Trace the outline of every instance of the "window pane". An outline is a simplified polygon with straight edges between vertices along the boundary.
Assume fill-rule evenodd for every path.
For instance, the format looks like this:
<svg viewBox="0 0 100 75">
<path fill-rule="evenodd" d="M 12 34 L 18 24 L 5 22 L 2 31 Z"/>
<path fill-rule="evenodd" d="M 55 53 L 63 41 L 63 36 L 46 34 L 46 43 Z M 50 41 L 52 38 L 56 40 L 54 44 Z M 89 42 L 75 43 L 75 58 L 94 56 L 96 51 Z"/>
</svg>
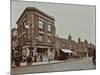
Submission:
<svg viewBox="0 0 100 75">
<path fill-rule="evenodd" d="M 43 29 L 43 23 L 44 25 L 43 21 L 39 20 L 39 28 L 42 29 Z"/>
<path fill-rule="evenodd" d="M 51 41 L 52 40 L 48 39 L 48 43 L 51 43 Z"/>
<path fill-rule="evenodd" d="M 48 25 L 48 31 L 52 32 L 51 31 L 51 25 Z"/>
<path fill-rule="evenodd" d="M 39 41 L 42 42 L 43 42 L 43 35 L 39 35 Z"/>
<path fill-rule="evenodd" d="M 48 43 L 51 43 L 51 39 L 48 35 Z"/>
</svg>

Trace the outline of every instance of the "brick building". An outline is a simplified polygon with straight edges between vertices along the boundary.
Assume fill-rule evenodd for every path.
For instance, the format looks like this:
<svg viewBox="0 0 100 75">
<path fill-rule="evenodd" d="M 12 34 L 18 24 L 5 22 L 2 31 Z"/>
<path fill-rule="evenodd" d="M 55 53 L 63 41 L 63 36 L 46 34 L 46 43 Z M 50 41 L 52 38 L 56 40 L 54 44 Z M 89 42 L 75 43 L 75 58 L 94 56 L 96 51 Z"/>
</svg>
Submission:
<svg viewBox="0 0 100 75">
<path fill-rule="evenodd" d="M 80 57 L 89 56 L 93 56 L 93 50 L 95 50 L 95 46 L 91 44 L 88 44 L 88 42 L 86 39 L 83 43 L 79 37 L 78 41 L 79 42 L 77 42 L 73 40 L 72 41 L 72 37 L 70 34 L 67 39 L 65 38 L 61 38 L 57 36 L 55 36 L 56 31 L 55 28 L 55 21 L 54 17 L 52 17 L 43 12 L 36 8 L 32 7 L 27 7 L 23 12 L 19 18 L 16 23 L 17 25 L 17 29 L 12 29 L 12 51 L 14 51 L 16 49 L 18 54 L 20 58 L 20 61 L 26 61 L 28 56 L 32 57 L 32 61 L 34 62 L 39 61 L 47 61 L 55 59 L 59 59 L 59 55 L 60 57 L 61 55 L 62 59 L 67 57 L 70 56 L 68 57 L 76 56 Z M 36 56 L 37 60 L 35 58 Z M 14 56 L 13 54 L 12 57 Z M 13 53 L 15 52 L 11 52 Z"/>
<path fill-rule="evenodd" d="M 76 54 L 78 57 L 84 57 L 88 56 L 88 50 L 87 45 L 84 41 L 83 43 L 80 38 L 79 38 L 77 43 Z"/>
<path fill-rule="evenodd" d="M 10 64 L 14 64 L 14 60 L 18 55 L 18 35 L 17 28 L 13 28 L 11 31 L 11 58 L 12 56 L 11 61 L 12 63 Z"/>
<path fill-rule="evenodd" d="M 76 49 L 75 51 L 76 43 L 73 39 L 72 41 L 72 38 L 70 34 L 68 37 L 68 39 L 64 38 L 61 38 L 57 36 L 56 39 L 56 44 L 55 45 L 57 53 L 58 58 L 64 59 L 71 58 L 74 56 Z"/>
<path fill-rule="evenodd" d="M 66 57 L 68 57 L 68 58 L 73 58 L 73 57 L 81 58 L 81 57 L 93 56 L 93 50 L 95 50 L 95 47 L 92 44 L 88 44 L 88 41 L 87 40 L 84 40 L 84 42 L 83 41 L 82 42 L 80 38 L 78 38 L 78 42 L 75 41 L 73 40 L 72 40 L 72 36 L 70 35 L 68 36 L 68 39 L 65 38 L 61 38 L 57 36 L 56 38 L 56 41 L 55 41 L 56 43 L 55 43 L 56 51 L 57 51 L 57 55 L 56 56 L 58 56 L 58 59 L 60 55 L 62 57 L 63 60 L 65 54 Z M 60 51 L 64 49 L 63 53 Z M 68 54 L 66 55 L 66 53 Z M 68 57 L 69 54 L 69 57 Z M 65 50 L 66 50 L 66 51 Z M 69 50 L 70 50 L 70 51 Z M 65 51 L 65 52 L 64 51 Z M 72 52 L 71 52 L 72 51 Z"/>
<path fill-rule="evenodd" d="M 96 53 L 96 47 L 91 43 L 90 42 L 87 46 L 88 50 L 88 56 L 93 56 L 94 54 L 95 51 Z M 95 53 L 95 55 L 96 55 L 96 54 Z"/>
<path fill-rule="evenodd" d="M 49 59 L 54 59 L 54 51 L 55 35 L 55 19 L 52 17 L 43 12 L 36 8 L 32 7 L 27 7 L 19 18 L 16 23 L 17 23 L 18 31 L 18 38 L 19 46 L 20 54 L 22 58 L 22 60 L 26 58 L 24 57 L 30 56 L 34 56 L 36 55 L 38 59 L 36 60 L 39 61 L 39 57 L 42 56 L 43 60 L 43 61 L 47 61 Z"/>
</svg>

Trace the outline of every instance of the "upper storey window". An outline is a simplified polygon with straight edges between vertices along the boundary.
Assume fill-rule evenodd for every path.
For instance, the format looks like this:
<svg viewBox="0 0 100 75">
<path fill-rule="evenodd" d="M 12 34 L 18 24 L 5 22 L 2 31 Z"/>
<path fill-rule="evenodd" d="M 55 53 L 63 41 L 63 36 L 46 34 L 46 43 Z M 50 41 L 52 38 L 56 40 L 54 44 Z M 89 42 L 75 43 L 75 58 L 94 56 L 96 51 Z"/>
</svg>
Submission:
<svg viewBox="0 0 100 75">
<path fill-rule="evenodd" d="M 50 36 L 48 36 L 48 43 L 52 43 L 52 40 Z"/>
<path fill-rule="evenodd" d="M 44 22 L 41 20 L 39 20 L 39 29 L 44 29 Z"/>
<path fill-rule="evenodd" d="M 43 42 L 44 40 L 44 36 L 43 35 L 39 35 L 38 40 L 39 42 Z"/>
<path fill-rule="evenodd" d="M 51 32 L 52 30 L 52 28 L 50 24 L 48 24 L 48 31 Z"/>
</svg>

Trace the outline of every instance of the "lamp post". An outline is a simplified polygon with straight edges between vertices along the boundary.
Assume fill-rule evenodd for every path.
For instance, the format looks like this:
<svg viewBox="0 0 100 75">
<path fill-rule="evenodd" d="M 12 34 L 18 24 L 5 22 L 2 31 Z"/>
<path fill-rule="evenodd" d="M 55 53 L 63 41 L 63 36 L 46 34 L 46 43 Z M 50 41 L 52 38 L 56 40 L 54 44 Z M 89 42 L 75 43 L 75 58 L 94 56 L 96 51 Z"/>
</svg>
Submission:
<svg viewBox="0 0 100 75">
<path fill-rule="evenodd" d="M 27 58 L 27 64 L 30 65 L 32 64 L 32 52 L 31 54 L 32 50 L 32 25 L 31 22 L 28 26 L 26 23 L 25 28 L 29 31 L 28 35 L 29 33 L 28 37 L 29 36 L 30 47 L 29 56 Z"/>
<path fill-rule="evenodd" d="M 29 27 L 26 23 L 25 26 L 25 27 L 27 30 L 31 30 L 29 31 L 30 41 L 29 39 L 30 43 L 30 48 L 32 48 L 32 25 L 31 22 Z"/>
</svg>

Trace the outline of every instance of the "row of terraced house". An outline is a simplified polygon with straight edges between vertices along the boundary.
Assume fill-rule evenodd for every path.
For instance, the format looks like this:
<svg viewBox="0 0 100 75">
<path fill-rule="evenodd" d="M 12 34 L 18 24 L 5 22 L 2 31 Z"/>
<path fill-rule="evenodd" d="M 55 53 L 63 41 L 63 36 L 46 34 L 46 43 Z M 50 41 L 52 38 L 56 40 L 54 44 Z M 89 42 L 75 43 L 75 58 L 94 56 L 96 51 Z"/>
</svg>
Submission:
<svg viewBox="0 0 100 75">
<path fill-rule="evenodd" d="M 82 57 L 91 56 L 93 55 L 93 50 L 95 50 L 95 46 L 91 43 L 90 43 L 86 40 L 85 39 L 83 43 L 79 37 L 77 42 L 73 40 L 71 35 L 68 36 L 68 38 L 61 38 L 57 36 L 56 37 L 56 32 L 55 21 L 54 17 L 52 17 L 43 12 L 38 9 L 34 7 L 27 7 L 19 18 L 16 23 L 17 24 L 17 28 L 13 28 L 11 32 L 11 40 L 12 38 L 11 46 L 12 62 L 14 58 L 19 57 L 20 57 L 20 61 L 26 60 L 28 56 L 34 57 L 35 55 L 37 59 L 36 61 L 40 61 L 41 58 L 43 62 L 44 61 L 53 60 L 60 60 L 78 57 L 78 58 Z M 34 61 L 34 58 L 33 59 Z"/>
</svg>

